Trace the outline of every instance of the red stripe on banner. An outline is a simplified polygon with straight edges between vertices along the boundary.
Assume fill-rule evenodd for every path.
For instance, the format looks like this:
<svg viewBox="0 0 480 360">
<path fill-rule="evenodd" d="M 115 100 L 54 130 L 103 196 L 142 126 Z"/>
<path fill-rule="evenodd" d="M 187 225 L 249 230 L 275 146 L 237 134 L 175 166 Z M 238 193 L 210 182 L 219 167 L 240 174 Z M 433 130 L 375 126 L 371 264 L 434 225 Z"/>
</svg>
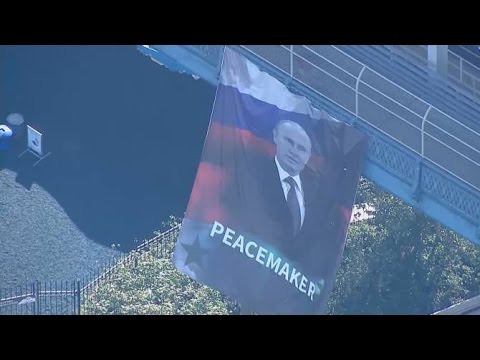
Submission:
<svg viewBox="0 0 480 360">
<path fill-rule="evenodd" d="M 224 182 L 227 181 L 227 175 L 226 171 L 218 166 L 209 163 L 201 162 L 199 166 L 197 174 L 187 209 L 186 213 L 186 217 L 192 219 L 199 220 L 207 222 L 220 221 L 224 220 L 225 212 L 221 204 L 220 197 Z"/>
<path fill-rule="evenodd" d="M 234 144 L 242 142 L 245 149 L 263 154 L 268 157 L 274 157 L 276 153 L 276 145 L 273 143 L 262 138 L 255 136 L 254 134 L 247 130 L 225 126 L 218 122 L 212 121 L 209 131 L 208 140 L 214 141 L 220 139 L 224 142 Z M 312 154 L 312 155 L 307 165 L 308 166 L 315 171 L 320 171 L 325 159 L 317 154 Z"/>
<path fill-rule="evenodd" d="M 209 137 L 211 136 L 215 139 L 222 139 L 222 141 L 227 142 L 232 144 L 242 142 L 245 148 L 251 150 L 259 152 L 271 157 L 275 156 L 275 145 L 272 143 L 256 136 L 247 130 L 225 126 L 217 122 L 212 122 L 209 131 Z"/>
</svg>

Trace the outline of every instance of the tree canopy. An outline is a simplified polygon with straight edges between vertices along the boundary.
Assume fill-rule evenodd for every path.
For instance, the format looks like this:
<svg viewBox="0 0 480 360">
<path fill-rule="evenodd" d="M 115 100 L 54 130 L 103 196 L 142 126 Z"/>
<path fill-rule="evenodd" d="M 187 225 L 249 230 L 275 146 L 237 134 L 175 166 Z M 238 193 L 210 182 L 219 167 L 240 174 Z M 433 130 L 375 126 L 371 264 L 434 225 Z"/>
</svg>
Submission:
<svg viewBox="0 0 480 360">
<path fill-rule="evenodd" d="M 480 252 L 478 247 L 437 223 L 392 195 L 381 190 L 366 179 L 362 179 L 358 191 L 357 202 L 372 204 L 375 208 L 374 218 L 352 224 L 349 229 L 343 258 L 338 271 L 334 290 L 330 300 L 330 314 L 429 314 L 480 293 Z"/>
<path fill-rule="evenodd" d="M 350 224 L 343 258 L 339 267 L 334 288 L 329 303 L 329 314 L 429 314 L 480 293 L 480 251 L 478 247 L 445 228 L 365 179 L 361 179 L 357 195 L 357 203 L 371 205 L 375 209 L 373 218 Z M 158 258 L 149 255 L 139 258 L 138 266 L 121 266 L 113 279 L 101 285 L 87 304 L 87 313 L 117 314 L 232 314 L 240 312 L 237 304 L 219 293 L 190 279 L 176 270 L 169 258 Z M 172 227 L 179 223 L 179 218 L 171 217 L 165 225 Z"/>
<path fill-rule="evenodd" d="M 121 264 L 113 277 L 101 284 L 85 304 L 85 314 L 136 314 L 143 315 L 150 314 L 155 315 L 188 314 L 196 315 L 201 314 L 212 314 L 225 315 L 235 313 L 239 310 L 235 303 L 229 300 L 220 293 L 189 278 L 175 269 L 170 258 L 158 258 L 149 253 L 138 257 L 137 266 Z"/>
</svg>

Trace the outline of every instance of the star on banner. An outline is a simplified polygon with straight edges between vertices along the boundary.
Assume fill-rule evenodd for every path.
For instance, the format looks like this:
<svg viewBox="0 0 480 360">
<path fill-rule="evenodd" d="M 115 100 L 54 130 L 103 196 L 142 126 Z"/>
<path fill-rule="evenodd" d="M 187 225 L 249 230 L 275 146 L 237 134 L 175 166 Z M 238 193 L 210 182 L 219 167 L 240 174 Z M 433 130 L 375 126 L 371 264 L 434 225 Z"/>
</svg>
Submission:
<svg viewBox="0 0 480 360">
<path fill-rule="evenodd" d="M 202 267 L 203 263 L 201 258 L 209 252 L 205 249 L 200 247 L 200 242 L 198 234 L 193 244 L 191 245 L 185 244 L 181 244 L 186 251 L 187 253 L 187 257 L 185 261 L 185 266 L 191 263 L 196 263 L 200 267 Z"/>
</svg>

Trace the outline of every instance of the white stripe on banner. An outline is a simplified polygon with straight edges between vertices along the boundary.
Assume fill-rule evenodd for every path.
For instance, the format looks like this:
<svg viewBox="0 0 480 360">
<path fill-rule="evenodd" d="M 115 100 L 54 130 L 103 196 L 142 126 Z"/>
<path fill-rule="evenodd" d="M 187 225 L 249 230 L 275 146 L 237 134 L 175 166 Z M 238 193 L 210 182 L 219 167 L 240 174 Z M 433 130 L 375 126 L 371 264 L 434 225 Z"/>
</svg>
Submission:
<svg viewBox="0 0 480 360">
<path fill-rule="evenodd" d="M 314 108 L 309 100 L 303 96 L 296 95 L 291 93 L 284 84 L 267 73 L 261 70 L 254 64 L 244 57 L 238 54 L 227 46 L 225 49 L 224 62 L 220 76 L 220 83 L 227 86 L 231 86 L 237 88 L 241 93 L 249 95 L 259 100 L 277 106 L 280 110 L 305 114 L 313 118 L 318 119 L 327 117 L 333 120 L 338 121 L 325 112 Z"/>
</svg>

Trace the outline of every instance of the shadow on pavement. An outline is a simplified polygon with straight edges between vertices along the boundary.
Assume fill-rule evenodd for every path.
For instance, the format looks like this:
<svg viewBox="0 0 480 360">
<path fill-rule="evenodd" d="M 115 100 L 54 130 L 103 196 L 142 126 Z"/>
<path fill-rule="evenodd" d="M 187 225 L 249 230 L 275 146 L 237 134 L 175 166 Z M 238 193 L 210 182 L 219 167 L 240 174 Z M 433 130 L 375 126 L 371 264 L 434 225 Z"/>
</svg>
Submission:
<svg viewBox="0 0 480 360">
<path fill-rule="evenodd" d="M 171 72 L 152 62 L 137 51 L 133 46 L 1 46 L 0 54 L 2 60 L 0 94 L 3 105 L 0 110 L 0 121 L 12 112 L 22 113 L 26 122 L 44 134 L 44 150 L 53 154 L 32 168 L 36 158 L 29 153 L 18 159 L 18 155 L 26 148 L 26 132 L 15 138 L 5 160 L 5 167 L 17 173 L 16 182 L 27 192 L 35 182 L 46 190 L 61 206 L 67 215 L 87 237 L 103 245 L 120 244 L 123 251 L 133 247 L 135 238 L 140 241 L 150 236 L 170 214 L 183 215 L 189 197 L 208 125 L 215 89 L 202 80 L 197 81 L 188 76 Z M 28 204 L 11 204 L 11 206 L 28 206 Z"/>
</svg>

